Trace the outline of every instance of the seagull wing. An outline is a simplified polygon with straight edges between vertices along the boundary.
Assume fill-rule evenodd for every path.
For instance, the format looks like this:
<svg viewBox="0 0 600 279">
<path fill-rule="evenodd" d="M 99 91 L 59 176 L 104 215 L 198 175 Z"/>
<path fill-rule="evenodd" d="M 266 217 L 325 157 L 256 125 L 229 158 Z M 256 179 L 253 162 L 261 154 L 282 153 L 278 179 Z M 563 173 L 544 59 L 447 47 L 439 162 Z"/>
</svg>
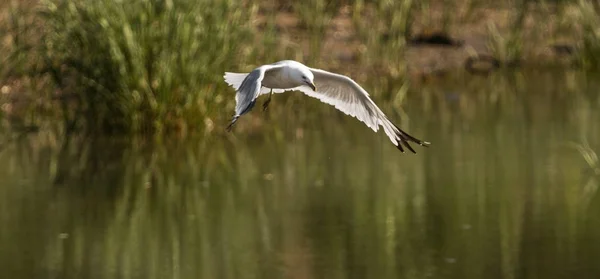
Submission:
<svg viewBox="0 0 600 279">
<path fill-rule="evenodd" d="M 224 78 L 228 84 L 236 89 L 236 101 L 235 118 L 251 110 L 255 103 L 257 97 L 261 94 L 262 81 L 266 73 L 273 70 L 281 68 L 281 65 L 264 65 L 257 68 L 247 74 L 229 73 L 225 73 Z"/>
<path fill-rule="evenodd" d="M 238 90 L 244 80 L 249 74 L 247 73 L 241 73 L 225 72 L 224 78 L 226 83 L 232 87 L 236 90 Z M 266 94 L 270 92 L 272 92 L 270 88 L 262 87 L 261 88 L 259 96 L 260 95 Z M 284 93 L 282 92 L 293 90 L 291 89 L 277 89 L 273 88 L 272 91 L 274 93 Z"/>
<path fill-rule="evenodd" d="M 314 82 L 317 88 L 316 92 L 306 86 L 296 88 L 309 96 L 316 98 L 325 103 L 332 105 L 337 109 L 365 123 L 368 127 L 377 132 L 380 125 L 393 144 L 404 153 L 403 145 L 415 154 L 414 150 L 409 144 L 409 140 L 423 146 L 428 146 L 429 142 L 419 140 L 406 133 L 393 124 L 369 97 L 368 93 L 352 79 L 346 76 L 318 69 L 311 69 L 314 76 Z"/>
<path fill-rule="evenodd" d="M 224 77 L 225 82 L 236 90 L 238 90 L 240 86 L 248 74 L 249 73 L 239 73 L 225 72 Z"/>
</svg>

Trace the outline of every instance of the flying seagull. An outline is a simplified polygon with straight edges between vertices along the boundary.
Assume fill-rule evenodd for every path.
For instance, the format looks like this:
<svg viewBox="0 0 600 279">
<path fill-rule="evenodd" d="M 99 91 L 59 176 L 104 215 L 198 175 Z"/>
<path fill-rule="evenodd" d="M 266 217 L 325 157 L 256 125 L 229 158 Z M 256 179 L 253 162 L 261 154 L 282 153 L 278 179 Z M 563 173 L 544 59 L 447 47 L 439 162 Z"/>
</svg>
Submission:
<svg viewBox="0 0 600 279">
<path fill-rule="evenodd" d="M 236 73 L 226 72 L 224 76 L 225 81 L 236 90 L 236 102 L 235 115 L 226 130 L 230 131 L 240 116 L 250 111 L 256 102 L 258 95 L 269 94 L 268 98 L 263 105 L 263 111 L 267 108 L 271 100 L 273 92 L 278 93 L 294 90 L 300 91 L 325 103 L 332 105 L 339 110 L 365 123 L 368 127 L 377 132 L 380 124 L 390 140 L 400 151 L 404 152 L 404 146 L 412 152 L 417 153 L 408 143 L 413 142 L 422 146 L 427 146 L 431 143 L 416 138 L 403 131 L 391 122 L 369 97 L 368 93 L 352 79 L 346 76 L 318 69 L 310 68 L 297 61 L 286 60 L 261 66 L 248 73 Z"/>
</svg>

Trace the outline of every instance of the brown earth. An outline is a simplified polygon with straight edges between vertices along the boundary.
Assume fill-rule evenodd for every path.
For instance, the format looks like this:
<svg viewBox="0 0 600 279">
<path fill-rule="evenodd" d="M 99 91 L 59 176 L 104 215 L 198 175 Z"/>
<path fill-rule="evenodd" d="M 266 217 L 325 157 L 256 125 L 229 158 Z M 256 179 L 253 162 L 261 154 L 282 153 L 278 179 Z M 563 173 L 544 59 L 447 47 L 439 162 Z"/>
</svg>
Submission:
<svg viewBox="0 0 600 279">
<path fill-rule="evenodd" d="M 515 7 L 477 7 L 468 11 L 458 5 L 451 21 L 445 24 L 444 6 L 433 4 L 425 10 L 416 11 L 406 47 L 398 47 L 398 52 L 403 52 L 405 69 L 412 80 L 424 81 L 450 73 L 463 72 L 466 66 L 473 65 L 471 72 L 484 74 L 502 66 L 528 66 L 553 65 L 568 66 L 576 62 L 576 52 L 581 36 L 581 28 L 578 24 L 578 12 L 576 6 L 529 5 L 527 14 L 520 23 L 516 19 L 519 12 Z M 321 61 L 326 61 L 329 70 L 341 70 L 357 79 L 365 79 L 364 72 L 357 69 L 362 58 L 370 54 L 365 41 L 357 33 L 350 6 L 342 6 L 330 20 L 324 31 L 326 35 L 320 38 Z M 274 24 L 279 39 L 278 46 L 283 49 L 302 49 L 291 54 L 285 52 L 285 58 L 303 61 L 310 61 L 310 41 L 308 33 L 300 17 L 289 8 L 275 7 L 260 7 L 257 19 L 254 23 L 258 32 L 264 31 L 269 16 L 274 14 Z M 21 100 L 27 95 L 17 94 L 23 87 L 32 88 L 32 81 L 26 78 L 6 79 L 7 70 L 6 66 L 7 56 L 1 56 L 0 61 L 5 67 L 0 72 L 3 84 L 0 84 L 0 113 L 10 116 L 20 103 L 27 104 L 28 100 Z M 507 41 L 515 34 L 521 51 L 517 58 L 505 54 L 505 49 L 511 45 Z M 0 1 L 0 23 L 7 21 L 11 1 Z M 8 35 L 0 36 L 0 52 L 7 54 L 13 39 Z M 389 68 L 372 66 L 369 73 L 378 72 L 383 75 L 390 75 Z M 365 23 L 376 19 L 374 13 L 369 14 L 368 9 L 364 17 Z M 21 5 L 35 6 L 36 0 L 24 0 Z M 384 39 L 386 34 L 375 34 Z"/>
<path fill-rule="evenodd" d="M 428 10 L 417 13 L 407 47 L 397 51 L 404 51 L 406 68 L 409 76 L 420 79 L 441 75 L 466 68 L 476 74 L 482 74 L 503 66 L 537 67 L 550 65 L 569 66 L 574 63 L 581 28 L 576 24 L 577 12 L 576 7 L 566 7 L 530 5 L 522 23 L 516 23 L 518 11 L 514 8 L 505 8 L 501 7 L 489 8 L 484 7 L 476 8 L 466 14 L 459 10 L 453 21 L 444 28 L 442 23 L 444 15 L 443 7 L 432 5 Z M 332 18 L 327 28 L 323 43 L 321 57 L 343 63 L 358 61 L 366 50 L 365 45 L 356 34 L 349 5 L 339 9 L 338 13 Z M 299 17 L 290 11 L 278 11 L 275 17 L 275 23 L 283 45 L 290 44 L 302 46 L 306 54 L 309 50 Z M 514 58 L 504 54 L 510 46 L 511 35 L 515 37 L 519 45 L 520 54 Z M 260 14 L 257 23 L 259 29 L 264 25 L 269 9 Z M 290 59 L 306 60 L 306 57 L 290 57 Z"/>
</svg>

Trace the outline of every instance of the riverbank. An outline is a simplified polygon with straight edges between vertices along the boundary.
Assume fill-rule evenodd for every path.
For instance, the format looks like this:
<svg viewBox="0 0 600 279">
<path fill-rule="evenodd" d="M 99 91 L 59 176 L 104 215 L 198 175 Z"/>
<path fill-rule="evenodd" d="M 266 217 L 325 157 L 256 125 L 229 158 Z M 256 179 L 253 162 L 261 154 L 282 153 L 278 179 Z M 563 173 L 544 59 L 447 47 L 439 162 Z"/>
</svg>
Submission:
<svg viewBox="0 0 600 279">
<path fill-rule="evenodd" d="M 138 1 L 123 3 L 108 1 L 53 1 L 2 2 L 0 22 L 4 34 L 0 48 L 5 55 L 0 68 L 1 108 L 0 117 L 7 126 L 38 126 L 40 119 L 55 119 L 65 131 L 91 131 L 105 133 L 144 133 L 161 134 L 173 131 L 210 131 L 215 123 L 226 121 L 234 106 L 231 89 L 224 84 L 221 76 L 224 71 L 248 71 L 258 65 L 284 59 L 294 59 L 313 66 L 349 75 L 360 83 L 366 83 L 378 104 L 399 107 L 406 91 L 416 90 L 433 80 L 443 80 L 456 75 L 486 75 L 495 70 L 520 67 L 541 68 L 549 67 L 591 69 L 597 68 L 600 47 L 599 10 L 591 1 L 563 1 L 559 4 L 530 3 L 526 1 L 503 5 L 491 4 L 484 1 L 426 1 L 422 2 L 400 1 L 372 4 L 342 1 L 334 2 L 311 1 L 300 3 L 275 1 L 265 4 L 186 1 Z M 286 113 L 275 108 L 273 113 Z"/>
</svg>

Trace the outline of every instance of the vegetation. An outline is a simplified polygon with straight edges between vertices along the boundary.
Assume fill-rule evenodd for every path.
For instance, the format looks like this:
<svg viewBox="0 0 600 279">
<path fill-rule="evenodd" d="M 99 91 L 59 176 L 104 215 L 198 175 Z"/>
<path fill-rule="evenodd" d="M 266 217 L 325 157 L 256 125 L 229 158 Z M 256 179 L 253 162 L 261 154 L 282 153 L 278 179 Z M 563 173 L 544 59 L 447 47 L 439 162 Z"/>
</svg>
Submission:
<svg viewBox="0 0 600 279">
<path fill-rule="evenodd" d="M 577 15 L 582 23 L 583 35 L 580 57 L 582 65 L 588 68 L 599 69 L 600 67 L 600 6 L 597 1 L 590 1 L 578 0 L 578 13 Z"/>
<path fill-rule="evenodd" d="M 90 129 L 106 132 L 150 131 L 155 132 L 184 125 L 196 126 L 203 123 L 202 115 L 208 115 L 223 99 L 217 99 L 215 84 L 222 82 L 214 72 L 220 73 L 237 61 L 245 62 L 236 55 L 245 51 L 243 42 L 252 41 L 249 25 L 253 14 L 238 12 L 244 9 L 235 1 L 42 1 L 39 16 L 44 28 L 33 57 L 39 60 L 38 71 L 49 76 L 61 95 L 62 102 L 67 102 L 70 96 L 77 101 L 77 112 L 68 116 L 67 122 L 82 120 Z M 72 110 L 63 104 L 65 116 Z"/>
<path fill-rule="evenodd" d="M 599 66 L 598 8 L 589 1 L 510 1 L 509 5 L 487 0 L 319 1 L 287 1 L 171 0 L 74 0 L 14 1 L 0 2 L 0 51 L 10 55 L 0 56 L 0 120 L 26 131 L 37 124 L 58 132 L 80 131 L 112 135 L 87 137 L 78 133 L 63 138 L 61 133 L 8 134 L 0 124 L 0 265 L 9 278 L 348 278 L 514 278 L 593 277 L 599 274 L 600 228 L 598 213 L 600 118 L 599 75 L 589 70 Z M 386 113 L 414 135 L 432 141 L 434 146 L 415 155 L 399 156 L 382 133 L 373 134 L 365 127 L 315 100 L 288 95 L 276 96 L 267 113 L 256 112 L 239 122 L 236 133 L 220 134 L 233 110 L 233 91 L 222 82 L 223 71 L 249 71 L 253 66 L 286 58 L 300 60 L 315 66 L 350 74 L 367 88 Z M 523 67 L 477 77 L 451 67 L 439 83 L 434 73 L 415 66 L 423 56 L 410 52 L 412 37 L 440 30 L 456 37 L 480 31 L 490 54 L 502 62 L 518 61 Z M 525 67 L 528 61 L 538 59 L 537 52 L 555 43 L 575 47 L 574 58 L 584 71 Z M 194 131 L 183 140 L 170 137 L 148 140 L 144 134 L 161 135 Z M 564 142 L 582 142 L 567 149 Z M 419 125 L 410 125 L 410 119 L 419 119 Z"/>
<path fill-rule="evenodd" d="M 1 48 L 11 54 L 4 58 L 0 72 L 0 87 L 8 93 L 2 94 L 0 116 L 22 126 L 37 125 L 47 117 L 63 120 L 61 130 L 68 132 L 81 129 L 91 133 L 141 133 L 160 134 L 193 130 L 212 131 L 216 122 L 223 123 L 230 116 L 233 106 L 233 93 L 222 81 L 223 71 L 247 71 L 257 65 L 287 58 L 300 60 L 315 66 L 349 73 L 361 82 L 367 81 L 366 76 L 356 70 L 359 65 L 382 78 L 368 78 L 368 87 L 379 103 L 399 109 L 407 86 L 400 91 L 390 91 L 391 84 L 408 83 L 414 76 L 434 72 L 439 66 L 437 61 L 424 61 L 425 68 L 410 72 L 411 64 L 418 64 L 421 55 L 407 53 L 407 42 L 418 34 L 427 34 L 437 30 L 461 36 L 473 31 L 461 26 L 486 26 L 489 50 L 498 59 L 504 62 L 531 60 L 537 50 L 547 48 L 553 39 L 567 38 L 575 49 L 583 67 L 596 68 L 600 60 L 596 57 L 600 51 L 598 8 L 592 1 L 514 1 L 509 4 L 497 5 L 487 1 L 384 1 L 373 3 L 361 1 L 306 1 L 300 2 L 274 1 L 267 3 L 221 0 L 196 1 L 192 0 L 128 1 L 106 0 L 44 0 L 40 1 L 12 1 L 3 3 L 0 27 L 7 33 Z M 490 6 L 500 12 L 486 21 L 481 16 Z M 532 25 L 530 21 L 552 15 L 551 20 Z M 30 105 L 20 106 L 13 104 L 16 98 Z M 274 114 L 284 113 L 273 106 Z"/>
</svg>

